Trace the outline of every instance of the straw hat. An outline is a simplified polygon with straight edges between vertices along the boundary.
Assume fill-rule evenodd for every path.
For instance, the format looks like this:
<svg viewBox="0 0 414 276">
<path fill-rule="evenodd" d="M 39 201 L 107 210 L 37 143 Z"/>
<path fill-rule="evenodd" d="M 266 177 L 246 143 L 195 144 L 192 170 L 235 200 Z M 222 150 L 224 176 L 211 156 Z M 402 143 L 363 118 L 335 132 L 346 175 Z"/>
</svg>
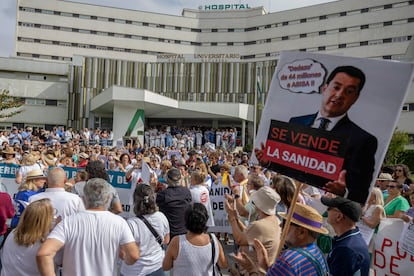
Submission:
<svg viewBox="0 0 414 276">
<path fill-rule="evenodd" d="M 15 155 L 16 153 L 12 147 L 7 147 L 6 149 L 2 151 L 3 156 L 4 155 L 9 154 Z"/>
<path fill-rule="evenodd" d="M 80 158 L 87 159 L 89 158 L 89 155 L 84 152 L 81 152 L 78 157 Z"/>
<path fill-rule="evenodd" d="M 56 161 L 55 156 L 53 149 L 48 149 L 47 151 L 42 153 L 43 159 L 48 166 L 55 166 Z"/>
<path fill-rule="evenodd" d="M 378 176 L 377 180 L 384 181 L 395 181 L 392 176 L 391 174 L 387 173 L 382 173 Z"/>
<path fill-rule="evenodd" d="M 291 219 L 291 222 L 302 227 L 317 233 L 328 234 L 328 230 L 322 226 L 323 224 L 323 219 L 321 215 L 313 208 L 307 205 L 296 203 L 294 212 Z M 286 219 L 287 215 L 286 213 L 278 213 L 281 217 Z"/>
<path fill-rule="evenodd" d="M 37 169 L 30 171 L 26 176 L 26 180 L 36 179 L 41 178 L 46 178 L 46 177 L 43 173 L 43 171 L 39 169 Z"/>
<path fill-rule="evenodd" d="M 274 215 L 275 213 L 275 208 L 277 204 L 278 204 L 280 200 L 280 196 L 273 189 L 268 186 L 264 186 L 257 191 L 252 194 L 251 197 L 251 202 L 260 210 L 264 213 L 268 215 Z"/>
</svg>

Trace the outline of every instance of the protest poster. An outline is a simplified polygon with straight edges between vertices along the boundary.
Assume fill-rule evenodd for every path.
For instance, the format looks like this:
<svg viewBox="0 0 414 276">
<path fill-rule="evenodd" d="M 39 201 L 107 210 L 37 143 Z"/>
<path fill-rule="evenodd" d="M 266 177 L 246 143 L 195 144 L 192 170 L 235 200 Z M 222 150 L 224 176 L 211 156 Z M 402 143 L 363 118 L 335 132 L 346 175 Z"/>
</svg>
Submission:
<svg viewBox="0 0 414 276">
<path fill-rule="evenodd" d="M 414 256 L 401 248 L 399 240 L 405 226 L 405 222 L 403 220 L 395 218 L 389 218 L 381 221 L 378 232 L 374 237 L 374 249 L 372 257 L 373 258 L 372 267 L 376 276 L 397 275 L 411 275 L 414 268 Z"/>
<path fill-rule="evenodd" d="M 287 175 L 300 181 L 361 203 L 365 203 L 379 171 L 398 119 L 406 95 L 411 84 L 413 73 L 413 64 L 370 59 L 365 59 L 298 52 L 283 52 L 280 57 L 277 68 L 273 76 L 265 106 L 263 110 L 254 148 L 254 158 L 269 169 Z"/>
<path fill-rule="evenodd" d="M 405 224 L 405 226 L 401 236 L 399 242 L 401 249 L 402 249 L 408 252 L 409 254 L 414 255 L 414 222 L 412 221 L 410 221 L 410 223 Z"/>
<path fill-rule="evenodd" d="M 213 232 L 232 233 L 232 229 L 229 223 L 226 210 L 224 204 L 225 198 L 225 194 L 233 194 L 227 180 L 223 182 L 221 175 L 214 184 L 211 185 L 209 194 L 213 212 L 215 227 L 209 227 L 209 232 Z"/>
</svg>

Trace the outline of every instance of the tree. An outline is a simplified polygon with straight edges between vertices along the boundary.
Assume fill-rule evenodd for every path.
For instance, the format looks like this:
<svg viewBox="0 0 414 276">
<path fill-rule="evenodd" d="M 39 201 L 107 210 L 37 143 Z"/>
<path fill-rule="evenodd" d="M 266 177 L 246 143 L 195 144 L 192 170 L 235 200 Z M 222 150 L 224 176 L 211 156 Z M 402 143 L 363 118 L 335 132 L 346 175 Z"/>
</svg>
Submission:
<svg viewBox="0 0 414 276">
<path fill-rule="evenodd" d="M 397 128 L 394 132 L 389 145 L 388 148 L 385 158 L 384 163 L 387 164 L 391 165 L 400 163 L 404 163 L 401 159 L 405 150 L 405 146 L 409 144 L 409 137 L 407 133 L 403 131 L 399 131 Z"/>
<path fill-rule="evenodd" d="M 1 89 L 0 92 L 0 119 L 5 118 L 11 117 L 22 112 L 24 110 L 19 109 L 23 104 L 22 99 L 18 97 L 16 97 L 9 95 L 9 91 L 5 89 Z"/>
</svg>

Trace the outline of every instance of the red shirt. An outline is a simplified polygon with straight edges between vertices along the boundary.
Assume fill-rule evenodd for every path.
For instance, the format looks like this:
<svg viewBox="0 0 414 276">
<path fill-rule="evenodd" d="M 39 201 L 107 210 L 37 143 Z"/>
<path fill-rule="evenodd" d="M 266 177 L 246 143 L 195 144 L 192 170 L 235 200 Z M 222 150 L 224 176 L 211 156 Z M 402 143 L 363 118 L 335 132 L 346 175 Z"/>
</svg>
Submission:
<svg viewBox="0 0 414 276">
<path fill-rule="evenodd" d="M 8 218 L 12 218 L 13 217 L 15 212 L 14 207 L 12 203 L 10 195 L 8 193 L 0 192 L 0 235 L 4 235 L 5 234 L 7 230 L 7 226 L 6 222 Z"/>
</svg>

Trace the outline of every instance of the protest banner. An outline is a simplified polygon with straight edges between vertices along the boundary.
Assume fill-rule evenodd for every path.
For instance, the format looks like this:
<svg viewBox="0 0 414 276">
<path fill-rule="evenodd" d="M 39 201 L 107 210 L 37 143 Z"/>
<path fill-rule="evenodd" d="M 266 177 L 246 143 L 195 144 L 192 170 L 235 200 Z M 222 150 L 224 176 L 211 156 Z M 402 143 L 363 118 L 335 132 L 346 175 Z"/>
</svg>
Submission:
<svg viewBox="0 0 414 276">
<path fill-rule="evenodd" d="M 401 249 L 401 245 L 399 240 L 405 226 L 405 224 L 403 220 L 395 218 L 389 218 L 381 221 L 378 232 L 374 237 L 374 246 L 372 267 L 376 276 L 401 275 L 412 275 L 414 267 L 414 256 L 403 249 Z"/>
<path fill-rule="evenodd" d="M 215 232 L 232 233 L 232 229 L 227 217 L 227 213 L 225 209 L 224 203 L 225 199 L 225 194 L 232 194 L 231 187 L 230 189 L 229 181 L 223 181 L 222 177 L 220 176 L 217 181 L 217 182 L 212 184 L 211 186 L 209 195 L 213 211 L 214 220 L 215 226 L 213 227 L 209 227 L 209 232 Z"/>
<path fill-rule="evenodd" d="M 125 172 L 113 171 L 108 171 L 109 182 L 117 191 L 122 205 L 123 211 L 121 214 L 124 218 L 132 217 L 133 203 L 133 198 L 132 196 L 134 191 L 131 182 L 127 182 L 125 176 Z M 19 185 L 15 184 L 15 176 L 16 172 L 19 168 L 19 165 L 9 164 L 0 163 L 0 167 L 1 185 L 3 190 L 8 193 L 14 199 L 18 189 Z M 76 176 L 76 172 L 80 170 L 85 170 L 82 168 L 62 167 L 65 171 L 69 179 L 70 179 Z"/>
<path fill-rule="evenodd" d="M 365 59 L 298 52 L 283 52 L 280 57 L 277 68 L 273 76 L 265 106 L 263 110 L 257 135 L 255 141 L 253 159 L 257 159 L 262 165 L 272 170 L 360 203 L 365 203 L 379 171 L 398 119 L 404 100 L 412 81 L 414 65 L 410 63 L 394 62 L 370 59 Z"/>
</svg>

